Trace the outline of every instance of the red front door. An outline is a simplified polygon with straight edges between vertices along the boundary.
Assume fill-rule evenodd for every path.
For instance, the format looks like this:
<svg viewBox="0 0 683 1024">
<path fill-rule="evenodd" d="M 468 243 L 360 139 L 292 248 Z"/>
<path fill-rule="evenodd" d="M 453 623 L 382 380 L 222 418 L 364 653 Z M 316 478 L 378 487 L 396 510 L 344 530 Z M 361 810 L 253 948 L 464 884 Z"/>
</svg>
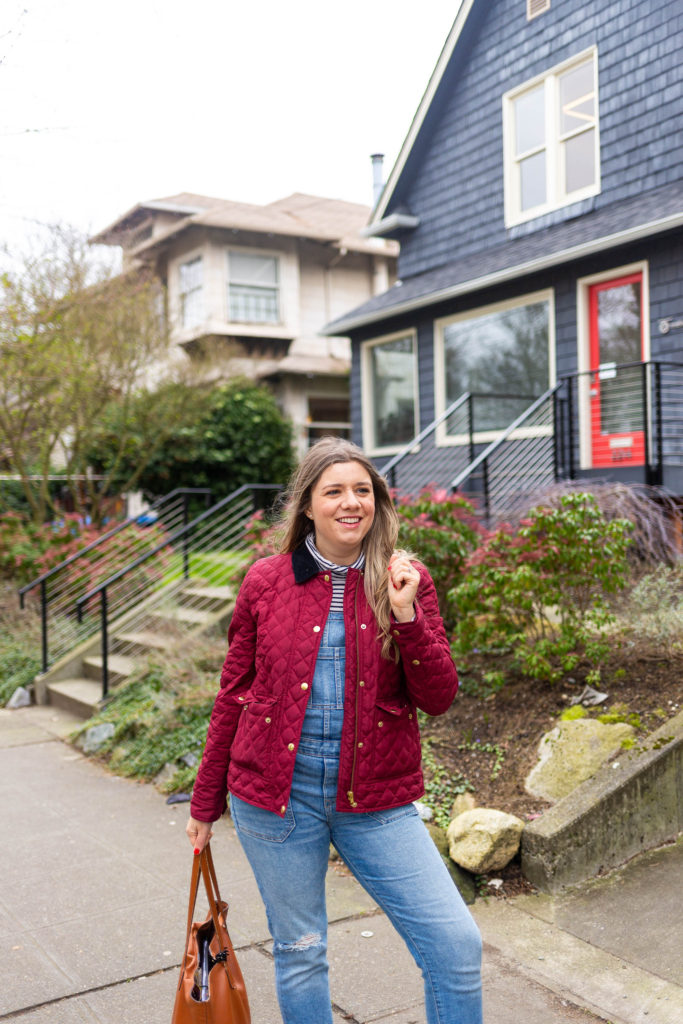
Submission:
<svg viewBox="0 0 683 1024">
<path fill-rule="evenodd" d="M 590 404 L 592 463 L 593 467 L 612 467 L 616 465 L 643 465 L 645 461 L 644 417 L 646 408 L 643 361 L 642 274 L 637 273 L 589 286 L 590 346 Z"/>
</svg>

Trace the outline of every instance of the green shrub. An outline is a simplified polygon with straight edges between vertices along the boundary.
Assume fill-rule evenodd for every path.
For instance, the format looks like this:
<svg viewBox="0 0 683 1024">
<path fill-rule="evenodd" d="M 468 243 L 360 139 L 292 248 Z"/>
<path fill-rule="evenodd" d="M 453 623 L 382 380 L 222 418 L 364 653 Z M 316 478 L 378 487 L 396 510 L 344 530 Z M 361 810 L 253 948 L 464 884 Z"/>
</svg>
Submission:
<svg viewBox="0 0 683 1024">
<path fill-rule="evenodd" d="M 20 611 L 17 596 L 12 588 L 0 588 L 0 706 L 4 706 L 18 686 L 28 687 L 40 669 L 40 625 L 39 620 L 32 610 Z"/>
<path fill-rule="evenodd" d="M 442 614 L 448 630 L 452 627 L 447 598 L 449 591 L 461 581 L 468 559 L 479 543 L 483 532 L 474 515 L 474 508 L 469 501 L 460 495 L 453 495 L 444 490 L 426 488 L 415 498 L 409 496 L 398 498 L 397 509 L 400 523 L 398 545 L 412 553 L 426 565 L 434 581 Z"/>
<path fill-rule="evenodd" d="M 620 609 L 618 623 L 640 638 L 645 638 L 656 643 L 662 643 L 671 645 L 683 643 L 683 565 L 679 563 L 673 567 L 660 565 L 639 580 Z"/>
<path fill-rule="evenodd" d="M 457 654 L 474 651 L 511 653 L 514 666 L 530 677 L 555 682 L 584 659 L 591 667 L 587 681 L 598 682 L 599 667 L 610 647 L 603 630 L 615 620 L 606 598 L 626 587 L 628 574 L 629 523 L 625 520 L 606 521 L 590 494 L 572 493 L 562 497 L 558 508 L 536 507 L 515 531 L 503 528 L 490 535 L 469 559 L 465 577 L 449 594 L 455 628 L 454 647 Z"/>
</svg>

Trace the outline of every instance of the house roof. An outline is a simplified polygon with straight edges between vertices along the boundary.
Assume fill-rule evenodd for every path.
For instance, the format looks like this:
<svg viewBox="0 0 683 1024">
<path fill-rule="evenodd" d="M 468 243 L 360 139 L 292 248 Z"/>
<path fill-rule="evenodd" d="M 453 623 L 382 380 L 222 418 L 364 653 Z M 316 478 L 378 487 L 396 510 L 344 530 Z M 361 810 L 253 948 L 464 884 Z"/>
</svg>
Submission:
<svg viewBox="0 0 683 1024">
<path fill-rule="evenodd" d="M 513 238 L 505 244 L 448 263 L 405 280 L 327 325 L 322 333 L 328 335 L 344 335 L 352 330 L 452 298 L 470 293 L 640 239 L 683 227 L 683 180 L 552 226 Z"/>
<path fill-rule="evenodd" d="M 93 242 L 117 245 L 124 244 L 130 233 L 153 213 L 160 211 L 178 215 L 178 219 L 163 231 L 133 245 L 129 250 L 132 255 L 144 257 L 190 227 L 215 228 L 302 238 L 333 244 L 341 250 L 397 255 L 398 245 L 361 237 L 360 230 L 367 223 L 370 207 L 345 201 L 297 193 L 265 205 L 250 204 L 182 193 L 176 196 L 139 204 L 93 238 Z"/>
</svg>

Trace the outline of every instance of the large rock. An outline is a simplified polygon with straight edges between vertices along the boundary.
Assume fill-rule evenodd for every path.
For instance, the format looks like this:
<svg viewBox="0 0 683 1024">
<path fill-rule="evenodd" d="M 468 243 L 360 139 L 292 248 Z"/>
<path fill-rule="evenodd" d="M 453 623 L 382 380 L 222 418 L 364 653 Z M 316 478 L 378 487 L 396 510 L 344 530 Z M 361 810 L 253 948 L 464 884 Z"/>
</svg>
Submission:
<svg viewBox="0 0 683 1024">
<path fill-rule="evenodd" d="M 532 795 L 554 802 L 569 794 L 581 783 L 592 776 L 606 760 L 621 749 L 624 740 L 630 740 L 635 734 L 633 727 L 625 723 L 605 724 L 593 719 L 586 718 L 570 721 L 565 721 L 543 736 L 539 745 L 539 761 L 527 777 L 525 784 L 526 791 Z"/>
<path fill-rule="evenodd" d="M 81 744 L 82 749 L 84 753 L 88 754 L 96 752 L 114 735 L 115 729 L 114 723 L 106 722 L 91 727 L 86 731 Z"/>
<path fill-rule="evenodd" d="M 524 823 L 517 817 L 494 809 L 484 808 L 476 808 L 462 813 L 450 823 L 447 832 L 450 858 L 459 865 L 474 874 L 480 874 L 500 870 L 508 864 L 518 852 Z"/>
</svg>

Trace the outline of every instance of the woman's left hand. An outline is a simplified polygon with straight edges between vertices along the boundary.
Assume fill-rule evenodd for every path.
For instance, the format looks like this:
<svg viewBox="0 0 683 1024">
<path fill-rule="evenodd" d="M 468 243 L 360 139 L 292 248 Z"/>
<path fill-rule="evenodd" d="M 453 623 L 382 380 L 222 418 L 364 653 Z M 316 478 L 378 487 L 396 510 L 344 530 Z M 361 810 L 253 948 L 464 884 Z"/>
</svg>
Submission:
<svg viewBox="0 0 683 1024">
<path fill-rule="evenodd" d="M 415 614 L 414 603 L 420 579 L 420 575 L 407 556 L 395 553 L 391 557 L 388 569 L 388 589 L 391 608 L 395 618 L 400 622 L 410 621 Z"/>
</svg>

